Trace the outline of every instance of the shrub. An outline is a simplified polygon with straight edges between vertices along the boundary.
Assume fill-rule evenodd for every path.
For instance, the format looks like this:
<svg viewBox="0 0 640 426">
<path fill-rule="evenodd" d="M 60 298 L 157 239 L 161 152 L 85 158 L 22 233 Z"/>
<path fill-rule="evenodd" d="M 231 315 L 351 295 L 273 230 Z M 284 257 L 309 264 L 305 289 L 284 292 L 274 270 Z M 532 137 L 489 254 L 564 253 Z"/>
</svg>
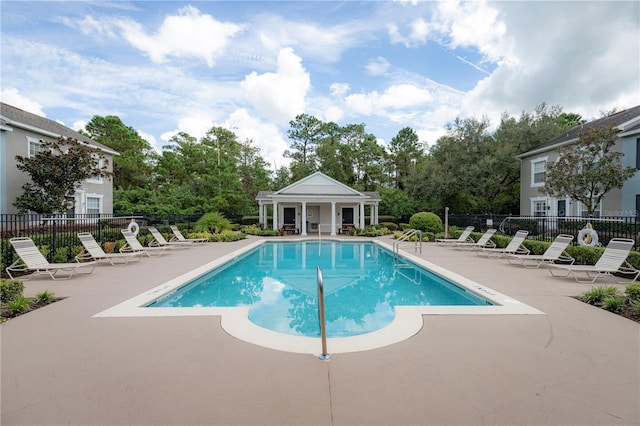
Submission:
<svg viewBox="0 0 640 426">
<path fill-rule="evenodd" d="M 217 212 L 210 212 L 204 214 L 196 223 L 193 228 L 195 232 L 203 232 L 218 233 L 231 228 L 231 224 L 224 216 Z"/>
<path fill-rule="evenodd" d="M 398 219 L 396 216 L 390 215 L 379 215 L 378 218 L 378 220 L 380 223 L 385 222 L 390 222 L 396 224 L 398 223 Z"/>
<path fill-rule="evenodd" d="M 511 242 L 512 238 L 504 235 L 500 235 L 494 234 L 491 239 L 495 243 L 497 248 L 505 248 Z"/>
<path fill-rule="evenodd" d="M 398 229 L 398 225 L 397 225 L 393 222 L 381 222 L 380 225 L 387 228 L 392 232 L 397 230 Z"/>
<path fill-rule="evenodd" d="M 577 264 L 590 265 L 594 265 L 598 260 L 604 252 L 604 248 L 600 247 L 582 246 L 575 246 L 571 245 L 567 247 L 566 252 L 577 260 L 574 262 Z"/>
<path fill-rule="evenodd" d="M 439 216 L 434 213 L 430 212 L 421 212 L 413 215 L 410 219 L 409 224 L 411 228 L 418 229 L 422 231 L 430 232 L 435 234 L 443 231 L 443 226 L 442 221 Z"/>
<path fill-rule="evenodd" d="M 625 299 L 620 297 L 608 297 L 603 300 L 602 304 L 602 308 L 612 312 L 616 312 L 621 311 L 625 304 Z"/>
<path fill-rule="evenodd" d="M 57 248 L 53 256 L 53 263 L 66 263 L 68 259 L 68 252 L 66 247 L 59 247 L 61 248 Z"/>
<path fill-rule="evenodd" d="M 34 299 L 35 303 L 42 305 L 45 305 L 53 302 L 54 300 L 54 294 L 49 292 L 45 290 L 45 291 L 36 294 Z"/>
<path fill-rule="evenodd" d="M 591 289 L 579 296 L 579 299 L 584 302 L 594 305 L 600 305 L 605 299 L 614 298 L 618 297 L 618 292 L 616 287 L 612 286 L 599 286 Z"/>
<path fill-rule="evenodd" d="M 407 230 L 411 229 L 411 226 L 409 224 L 405 223 L 400 223 L 399 226 L 401 230 Z"/>
<path fill-rule="evenodd" d="M 16 316 L 29 311 L 30 307 L 30 300 L 23 296 L 19 296 L 17 299 L 12 300 L 7 303 L 7 307 L 11 315 L 12 316 Z"/>
<path fill-rule="evenodd" d="M 633 300 L 634 301 L 640 301 L 640 283 L 636 283 L 634 284 L 630 284 L 626 286 L 625 293 L 629 299 Z"/>
<path fill-rule="evenodd" d="M 0 302 L 5 303 L 15 300 L 22 296 L 24 291 L 24 285 L 22 281 L 18 280 L 0 279 Z"/>
</svg>

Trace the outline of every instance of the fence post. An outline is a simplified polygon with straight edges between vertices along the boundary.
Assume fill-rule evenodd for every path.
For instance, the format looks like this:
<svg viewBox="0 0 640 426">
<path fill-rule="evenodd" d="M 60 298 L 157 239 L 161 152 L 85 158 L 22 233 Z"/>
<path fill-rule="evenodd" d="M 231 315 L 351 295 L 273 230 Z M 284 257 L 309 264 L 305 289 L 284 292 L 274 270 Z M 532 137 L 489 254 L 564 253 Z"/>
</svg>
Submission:
<svg viewBox="0 0 640 426">
<path fill-rule="evenodd" d="M 53 262 L 53 256 L 55 253 L 57 249 L 57 222 L 55 219 L 55 215 L 54 215 L 52 227 L 52 250 L 49 251 L 49 262 Z"/>
</svg>

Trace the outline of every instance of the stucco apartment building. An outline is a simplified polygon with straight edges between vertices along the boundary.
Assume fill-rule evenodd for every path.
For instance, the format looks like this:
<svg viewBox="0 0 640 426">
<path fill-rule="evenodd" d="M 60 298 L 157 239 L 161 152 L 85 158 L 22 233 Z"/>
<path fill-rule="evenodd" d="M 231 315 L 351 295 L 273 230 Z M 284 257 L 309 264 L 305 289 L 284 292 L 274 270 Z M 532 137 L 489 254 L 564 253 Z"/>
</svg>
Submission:
<svg viewBox="0 0 640 426">
<path fill-rule="evenodd" d="M 100 150 L 108 162 L 108 169 L 112 171 L 113 157 L 117 152 L 57 122 L 28 112 L 4 103 L 0 103 L 0 214 L 19 213 L 13 205 L 16 198 L 22 194 L 22 186 L 30 180 L 29 175 L 19 170 L 15 159 L 16 155 L 25 156 L 32 156 L 36 154 L 42 145 L 40 140 L 55 141 L 61 136 L 73 138 L 86 143 Z M 85 181 L 73 196 L 75 204 L 74 211 L 69 213 L 81 214 L 113 213 L 113 185 L 111 179 L 97 178 Z"/>
<path fill-rule="evenodd" d="M 559 148 L 578 142 L 580 133 L 591 127 L 615 126 L 619 131 L 614 150 L 623 153 L 622 167 L 632 166 L 640 171 L 640 105 L 573 128 L 566 132 L 518 156 L 521 162 L 521 176 L 520 209 L 521 215 L 542 216 L 584 216 L 586 212 L 584 204 L 568 198 L 554 198 L 544 192 L 544 176 L 546 165 L 557 160 Z M 636 172 L 634 176 L 626 181 L 622 189 L 614 189 L 607 193 L 603 198 L 596 215 L 601 216 L 640 216 L 640 172 Z"/>
</svg>

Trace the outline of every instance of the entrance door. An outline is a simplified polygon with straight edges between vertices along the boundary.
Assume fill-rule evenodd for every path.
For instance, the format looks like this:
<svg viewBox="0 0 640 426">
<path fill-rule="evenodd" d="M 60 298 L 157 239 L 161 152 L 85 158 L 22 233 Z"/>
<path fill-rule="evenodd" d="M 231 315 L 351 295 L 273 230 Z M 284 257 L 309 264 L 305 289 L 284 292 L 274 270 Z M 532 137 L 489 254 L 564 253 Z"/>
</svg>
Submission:
<svg viewBox="0 0 640 426">
<path fill-rule="evenodd" d="M 352 208 L 342 208 L 342 224 L 354 224 L 354 209 Z"/>
<path fill-rule="evenodd" d="M 557 216 L 560 217 L 566 217 L 566 200 L 557 200 Z"/>
<path fill-rule="evenodd" d="M 296 222 L 296 211 L 295 207 L 285 207 L 283 210 L 283 223 L 286 224 L 295 224 Z"/>
</svg>

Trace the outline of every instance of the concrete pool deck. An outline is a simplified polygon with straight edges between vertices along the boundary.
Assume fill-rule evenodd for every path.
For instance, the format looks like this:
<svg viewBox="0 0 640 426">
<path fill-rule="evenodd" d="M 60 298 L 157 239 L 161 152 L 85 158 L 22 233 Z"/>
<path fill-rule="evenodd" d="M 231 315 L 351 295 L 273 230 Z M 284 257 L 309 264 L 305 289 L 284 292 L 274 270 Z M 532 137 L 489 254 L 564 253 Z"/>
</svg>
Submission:
<svg viewBox="0 0 640 426">
<path fill-rule="evenodd" d="M 25 282 L 28 296 L 46 289 L 65 299 L 1 325 L 1 424 L 148 425 L 172 424 L 261 425 L 276 424 L 317 425 L 640 425 L 640 324 L 579 302 L 573 298 L 592 286 L 568 279 L 552 278 L 546 269 L 530 269 L 426 243 L 421 258 L 543 311 L 546 315 L 425 315 L 423 328 L 411 338 L 382 348 L 359 352 L 334 354 L 330 361 L 322 361 L 313 355 L 282 352 L 247 343 L 230 336 L 221 328 L 219 316 L 98 318 L 94 315 L 256 240 L 252 237 L 235 243 L 210 243 L 121 267 L 99 266 L 93 274 L 56 282 L 40 276 Z"/>
</svg>

